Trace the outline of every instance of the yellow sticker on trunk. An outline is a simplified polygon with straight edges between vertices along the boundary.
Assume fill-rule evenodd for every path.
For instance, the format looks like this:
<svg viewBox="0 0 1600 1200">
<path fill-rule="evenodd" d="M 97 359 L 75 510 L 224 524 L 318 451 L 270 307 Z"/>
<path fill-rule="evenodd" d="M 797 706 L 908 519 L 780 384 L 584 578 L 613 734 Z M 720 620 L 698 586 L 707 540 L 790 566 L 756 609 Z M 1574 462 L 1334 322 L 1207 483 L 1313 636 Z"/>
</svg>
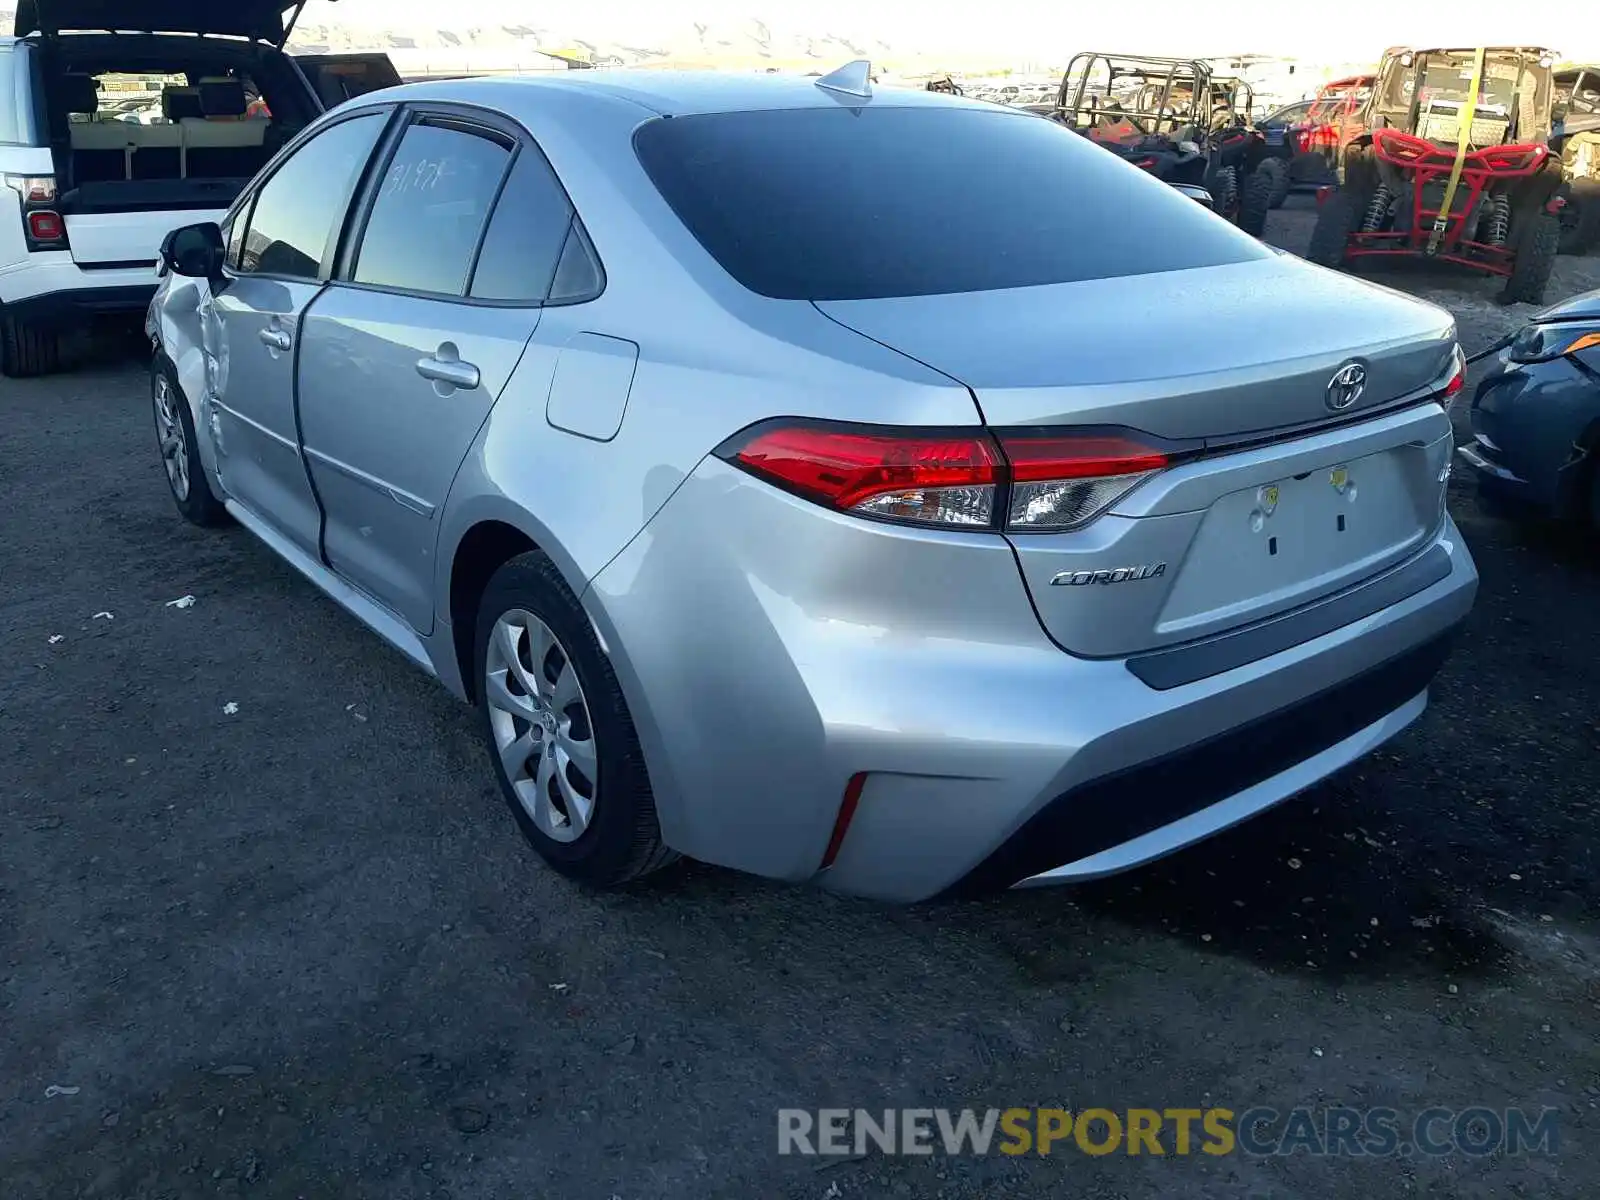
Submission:
<svg viewBox="0 0 1600 1200">
<path fill-rule="evenodd" d="M 1347 468 L 1341 466 L 1330 470 L 1330 482 L 1336 490 L 1343 491 L 1349 483 L 1349 474 Z"/>
</svg>

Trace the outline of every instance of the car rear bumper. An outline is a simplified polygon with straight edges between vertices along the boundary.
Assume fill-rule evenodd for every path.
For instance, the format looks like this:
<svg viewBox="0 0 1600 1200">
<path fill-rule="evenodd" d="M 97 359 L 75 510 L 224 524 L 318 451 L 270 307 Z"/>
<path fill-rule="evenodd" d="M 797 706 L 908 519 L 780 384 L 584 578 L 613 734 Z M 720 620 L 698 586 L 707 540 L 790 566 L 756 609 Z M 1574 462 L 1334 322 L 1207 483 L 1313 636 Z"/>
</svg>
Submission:
<svg viewBox="0 0 1600 1200">
<path fill-rule="evenodd" d="M 157 282 L 155 261 L 86 268 L 77 265 L 66 252 L 31 255 L 28 261 L 0 272 L 0 307 L 21 319 L 42 324 L 68 325 L 98 313 L 143 313 L 154 294 Z"/>
<path fill-rule="evenodd" d="M 986 535 L 926 534 L 830 514 L 708 459 L 584 596 L 633 711 L 667 842 L 686 855 L 756 873 L 894 901 L 914 901 L 942 893 L 1084 879 L 1131 867 L 1210 835 L 1311 785 L 1391 736 L 1418 715 L 1451 632 L 1471 609 L 1478 578 L 1469 553 L 1448 517 L 1416 557 L 1443 560 L 1410 594 L 1330 629 L 1307 625 L 1305 639 L 1198 679 L 1188 670 L 1153 687 L 1119 659 L 1084 660 L 1064 652 L 1046 638 L 1004 540 Z M 824 864 L 853 778 L 857 799 L 831 862 Z"/>
</svg>

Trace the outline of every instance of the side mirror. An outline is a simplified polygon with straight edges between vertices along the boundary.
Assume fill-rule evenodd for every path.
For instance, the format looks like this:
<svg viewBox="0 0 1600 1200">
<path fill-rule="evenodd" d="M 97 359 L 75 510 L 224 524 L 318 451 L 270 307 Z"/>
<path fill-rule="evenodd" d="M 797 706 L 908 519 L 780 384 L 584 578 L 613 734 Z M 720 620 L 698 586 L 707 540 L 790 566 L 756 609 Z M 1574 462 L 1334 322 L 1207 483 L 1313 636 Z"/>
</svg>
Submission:
<svg viewBox="0 0 1600 1200">
<path fill-rule="evenodd" d="M 174 274 L 194 278 L 216 279 L 220 277 L 226 251 L 219 225 L 211 221 L 182 227 L 170 232 L 163 241 L 160 253 L 166 269 Z"/>
</svg>

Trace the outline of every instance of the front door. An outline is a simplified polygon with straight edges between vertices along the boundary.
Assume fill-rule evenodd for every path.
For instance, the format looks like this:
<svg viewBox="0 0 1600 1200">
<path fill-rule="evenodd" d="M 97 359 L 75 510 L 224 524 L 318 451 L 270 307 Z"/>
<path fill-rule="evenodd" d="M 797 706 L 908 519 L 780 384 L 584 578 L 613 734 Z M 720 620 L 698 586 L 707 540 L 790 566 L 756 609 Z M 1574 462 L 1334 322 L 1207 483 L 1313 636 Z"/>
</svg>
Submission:
<svg viewBox="0 0 1600 1200">
<path fill-rule="evenodd" d="M 299 367 L 300 414 L 305 453 L 325 514 L 323 549 L 328 565 L 424 634 L 431 632 L 439 517 L 458 469 L 536 329 L 571 219 L 565 196 L 536 148 L 498 127 L 422 113 L 404 133 L 376 190 L 370 217 L 341 276 L 313 303 L 305 318 Z"/>
<path fill-rule="evenodd" d="M 332 125 L 305 143 L 277 170 L 235 220 L 248 222 L 241 237 L 229 237 L 237 250 L 204 315 L 208 329 L 207 410 L 216 446 L 219 477 L 228 496 L 314 556 L 318 546 L 322 516 L 302 458 L 296 418 L 295 371 L 302 316 L 323 287 L 329 247 L 335 242 L 351 193 L 384 124 L 383 114 L 374 113 Z"/>
</svg>

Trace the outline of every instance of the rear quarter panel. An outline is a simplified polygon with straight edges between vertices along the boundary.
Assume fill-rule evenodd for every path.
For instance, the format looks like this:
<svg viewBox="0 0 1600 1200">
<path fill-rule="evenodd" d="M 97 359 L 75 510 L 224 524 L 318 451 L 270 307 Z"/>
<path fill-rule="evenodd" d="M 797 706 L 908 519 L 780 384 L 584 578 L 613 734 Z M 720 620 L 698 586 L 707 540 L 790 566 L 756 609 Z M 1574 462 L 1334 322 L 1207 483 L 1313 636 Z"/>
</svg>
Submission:
<svg viewBox="0 0 1600 1200">
<path fill-rule="evenodd" d="M 526 353 L 458 474 L 442 518 L 436 610 L 449 622 L 449 571 L 461 538 L 480 520 L 503 520 L 523 530 L 551 556 L 577 594 L 636 535 L 701 459 L 728 436 L 762 419 L 786 415 L 911 424 L 976 425 L 980 417 L 967 389 L 934 370 L 840 327 L 805 302 L 768 300 L 745 291 L 713 262 L 661 199 L 632 152 L 632 132 L 655 115 L 635 103 L 574 97 L 562 90 L 506 87 L 506 109 L 532 132 L 564 184 L 603 264 L 607 283 L 600 297 L 584 304 L 547 307 Z M 556 430 L 546 416 L 551 383 L 561 349 L 584 333 L 626 339 L 640 348 L 623 421 L 614 438 L 602 442 Z"/>
</svg>

